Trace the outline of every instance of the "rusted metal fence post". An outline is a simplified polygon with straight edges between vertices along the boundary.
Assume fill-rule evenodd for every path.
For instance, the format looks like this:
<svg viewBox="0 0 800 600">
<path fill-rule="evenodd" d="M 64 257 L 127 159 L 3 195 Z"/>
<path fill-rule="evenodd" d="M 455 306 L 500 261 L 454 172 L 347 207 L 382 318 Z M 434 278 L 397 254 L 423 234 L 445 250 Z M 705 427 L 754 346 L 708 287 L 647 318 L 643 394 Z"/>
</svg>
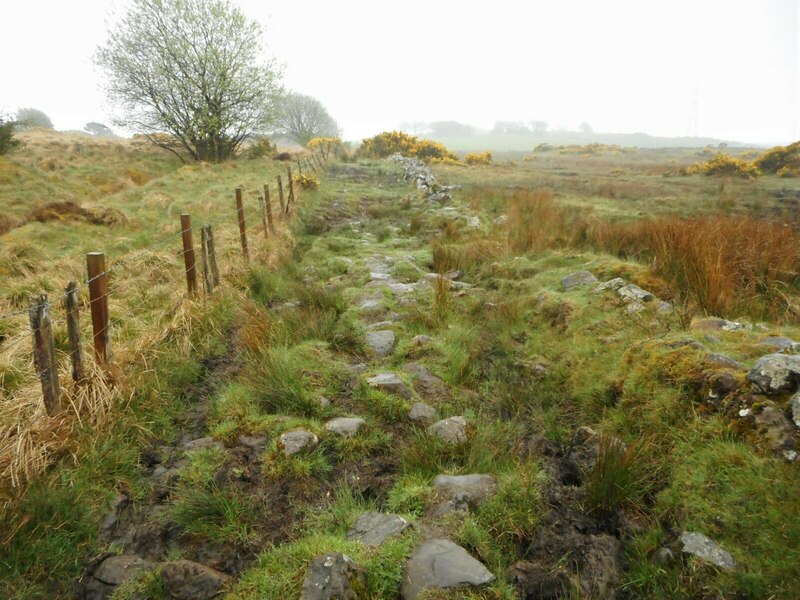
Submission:
<svg viewBox="0 0 800 600">
<path fill-rule="evenodd" d="M 270 194 L 269 189 L 267 183 L 264 186 L 264 195 L 266 208 L 266 212 L 268 221 L 269 228 L 271 233 L 275 233 L 273 219 L 272 206 Z"/>
<path fill-rule="evenodd" d="M 65 299 L 65 304 L 72 373 L 72 380 L 77 383 L 83 382 L 86 378 L 80 335 L 78 294 L 76 282 L 70 282 L 66 288 Z"/>
<path fill-rule="evenodd" d="M 87 267 L 93 330 L 93 339 L 96 357 L 101 364 L 107 364 L 112 359 L 112 351 L 110 337 L 110 322 L 108 304 L 108 279 L 106 269 L 105 255 L 100 252 L 87 253 Z"/>
<path fill-rule="evenodd" d="M 191 295 L 195 295 L 197 290 L 197 278 L 191 219 L 190 214 L 181 214 L 180 218 L 182 234 L 184 260 L 188 292 Z"/>
<path fill-rule="evenodd" d="M 236 188 L 236 203 L 241 243 L 243 255 L 245 260 L 249 260 L 249 256 L 246 232 L 246 227 L 244 210 L 242 196 L 242 188 Z"/>
<path fill-rule="evenodd" d="M 280 175 L 277 175 L 277 182 L 279 194 L 280 210 L 281 217 L 285 211 L 285 207 L 283 187 L 282 182 Z"/>
<path fill-rule="evenodd" d="M 46 295 L 40 295 L 36 304 L 29 310 L 30 323 L 33 335 L 33 346 L 35 363 L 42 386 L 45 408 L 48 415 L 53 416 L 61 412 L 61 403 L 55 346 L 50 317 L 50 306 Z"/>
<path fill-rule="evenodd" d="M 215 249 L 215 244 L 213 232 L 211 225 L 206 225 L 207 235 L 207 240 L 208 258 L 210 273 L 211 275 L 212 287 L 218 287 L 220 284 L 220 276 L 217 263 Z"/>
<path fill-rule="evenodd" d="M 289 191 L 286 206 L 286 215 L 288 216 L 290 209 L 290 207 L 295 198 L 294 191 L 294 185 L 291 167 L 287 167 L 288 177 L 288 181 Z"/>
<path fill-rule="evenodd" d="M 209 232 L 210 226 L 201 226 L 201 257 L 203 270 L 204 284 L 204 288 L 207 295 L 211 294 L 213 290 L 213 282 L 211 278 L 209 263 Z"/>
</svg>

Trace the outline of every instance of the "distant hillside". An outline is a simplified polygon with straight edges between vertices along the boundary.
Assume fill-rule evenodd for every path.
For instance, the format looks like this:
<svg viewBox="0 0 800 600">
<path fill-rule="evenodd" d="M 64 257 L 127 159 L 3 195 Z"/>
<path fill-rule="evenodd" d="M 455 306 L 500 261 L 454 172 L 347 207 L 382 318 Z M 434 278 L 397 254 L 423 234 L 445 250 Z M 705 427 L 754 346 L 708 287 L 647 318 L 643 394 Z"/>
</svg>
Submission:
<svg viewBox="0 0 800 600">
<path fill-rule="evenodd" d="M 608 133 L 590 133 L 563 131 L 564 132 L 516 133 L 480 133 L 470 136 L 439 136 L 431 134 L 423 136 L 445 144 L 448 148 L 458 151 L 477 151 L 488 150 L 496 152 L 513 151 L 531 151 L 540 143 L 555 145 L 568 145 L 573 144 L 582 145 L 596 142 L 600 143 L 645 148 L 669 148 L 717 146 L 723 142 L 730 147 L 752 147 L 756 145 L 710 138 L 680 137 L 662 137 L 639 133 L 626 134 Z"/>
</svg>

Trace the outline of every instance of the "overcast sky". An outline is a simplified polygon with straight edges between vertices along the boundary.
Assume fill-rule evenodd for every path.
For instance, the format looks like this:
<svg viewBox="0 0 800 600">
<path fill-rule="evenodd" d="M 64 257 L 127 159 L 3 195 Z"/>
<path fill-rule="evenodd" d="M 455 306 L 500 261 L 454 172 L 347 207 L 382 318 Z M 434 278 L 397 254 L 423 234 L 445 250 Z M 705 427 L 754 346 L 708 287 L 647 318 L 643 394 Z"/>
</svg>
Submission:
<svg viewBox="0 0 800 600">
<path fill-rule="evenodd" d="M 288 2 L 237 0 L 247 14 L 263 23 L 269 51 L 286 65 L 285 87 L 320 98 L 343 128 L 346 139 L 357 139 L 411 121 L 455 120 L 488 128 L 497 120 L 544 120 L 553 128 L 575 129 L 584 120 L 599 132 L 639 132 L 675 136 L 694 134 L 692 104 L 696 94 L 699 135 L 759 143 L 787 143 L 800 137 L 800 0 L 526 0 L 494 0 L 490 2 L 411 0 L 392 2 L 351 0 Z M 6 0 L 2 9 L 0 108 L 10 112 L 23 105 L 44 109 L 58 129 L 81 129 L 87 121 L 109 122 L 110 117 L 101 88 L 102 74 L 93 67 L 90 57 L 104 36 L 112 11 L 123 11 L 127 1 Z"/>
</svg>

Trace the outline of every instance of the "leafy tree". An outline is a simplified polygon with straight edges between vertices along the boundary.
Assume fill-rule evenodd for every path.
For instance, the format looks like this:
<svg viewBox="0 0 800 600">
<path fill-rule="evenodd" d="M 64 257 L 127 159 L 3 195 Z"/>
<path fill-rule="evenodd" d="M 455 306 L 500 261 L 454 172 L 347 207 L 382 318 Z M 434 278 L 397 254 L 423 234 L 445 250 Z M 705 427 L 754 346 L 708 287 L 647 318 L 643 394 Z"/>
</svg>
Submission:
<svg viewBox="0 0 800 600">
<path fill-rule="evenodd" d="M 280 108 L 275 133 L 286 137 L 304 146 L 311 140 L 318 137 L 329 138 L 337 138 L 341 136 L 341 131 L 337 123 L 330 115 L 320 101 L 310 96 L 291 92 L 285 95 L 280 103 Z"/>
<path fill-rule="evenodd" d="M 195 160 L 218 161 L 231 157 L 248 137 L 266 131 L 274 117 L 275 104 L 280 92 L 281 71 L 273 59 L 263 59 L 261 26 L 248 18 L 228 0 L 133 0 L 128 12 L 96 54 L 94 61 L 108 73 L 107 92 L 121 110 L 115 124 L 143 134 L 154 143 L 173 152 L 182 158 L 186 155 Z"/>
<path fill-rule="evenodd" d="M 430 135 L 434 137 L 467 137 L 472 136 L 475 132 L 474 128 L 468 124 L 464 124 L 454 121 L 441 121 L 429 123 Z"/>
<path fill-rule="evenodd" d="M 532 131 L 536 133 L 543 133 L 547 132 L 549 126 L 547 122 L 539 120 L 533 120 L 530 124 Z"/>
<path fill-rule="evenodd" d="M 594 131 L 592 127 L 589 123 L 584 121 L 579 125 L 579 129 L 582 133 L 589 134 L 593 133 Z"/>
<path fill-rule="evenodd" d="M 526 134 L 531 133 L 531 129 L 521 122 L 511 121 L 497 121 L 493 129 L 493 133 L 498 134 Z"/>
<path fill-rule="evenodd" d="M 94 136 L 99 137 L 116 137 L 113 131 L 109 127 L 104 124 L 96 122 L 89 122 L 84 126 L 84 130 Z"/>
<path fill-rule="evenodd" d="M 15 138 L 14 134 L 17 126 L 16 122 L 8 117 L 0 115 L 0 155 L 4 155 L 21 146 L 21 142 Z"/>
<path fill-rule="evenodd" d="M 50 118 L 42 111 L 38 109 L 30 107 L 25 108 L 20 108 L 16 114 L 17 129 L 26 129 L 35 127 L 39 127 L 47 129 L 54 129 L 53 124 Z"/>
</svg>

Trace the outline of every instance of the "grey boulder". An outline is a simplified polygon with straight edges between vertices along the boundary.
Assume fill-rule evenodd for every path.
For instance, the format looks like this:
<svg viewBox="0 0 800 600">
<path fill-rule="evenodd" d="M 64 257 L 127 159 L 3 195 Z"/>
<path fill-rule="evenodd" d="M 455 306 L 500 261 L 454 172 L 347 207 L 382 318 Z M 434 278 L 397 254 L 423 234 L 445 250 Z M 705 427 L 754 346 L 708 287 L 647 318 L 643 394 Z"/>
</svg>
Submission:
<svg viewBox="0 0 800 600">
<path fill-rule="evenodd" d="M 570 290 L 576 287 L 594 284 L 598 282 L 597 278 L 591 273 L 587 271 L 579 271 L 566 276 L 561 280 L 561 284 L 564 290 Z"/>
<path fill-rule="evenodd" d="M 325 425 L 325 429 L 330 432 L 343 437 L 353 437 L 357 432 L 365 423 L 364 419 L 356 417 L 340 417 L 328 421 Z"/>
<path fill-rule="evenodd" d="M 800 380 L 800 356 L 788 355 L 776 353 L 764 356 L 757 361 L 755 365 L 747 374 L 747 378 L 755 390 L 767 395 L 787 393 L 796 391 Z"/>
<path fill-rule="evenodd" d="M 368 345 L 374 354 L 380 357 L 384 357 L 390 354 L 394 348 L 395 344 L 395 335 L 393 331 L 389 330 L 380 330 L 376 331 L 371 331 L 366 334 L 366 340 Z"/>
<path fill-rule="evenodd" d="M 339 553 L 330 553 L 313 559 L 308 567 L 299 600 L 367 600 L 365 572 L 349 556 Z"/>
<path fill-rule="evenodd" d="M 347 540 L 359 541 L 365 545 L 374 547 L 382 544 L 388 538 L 399 534 L 405 530 L 410 524 L 400 516 L 391 514 L 385 514 L 377 512 L 367 512 L 359 516 L 347 534 Z"/>
<path fill-rule="evenodd" d="M 414 600 L 423 590 L 463 587 L 475 587 L 485 585 L 495 580 L 495 576 L 481 563 L 474 558 L 463 548 L 448 540 L 442 539 L 431 539 L 419 546 L 408 561 L 401 593 L 404 600 Z"/>
<path fill-rule="evenodd" d="M 472 503 L 476 504 L 484 501 L 492 497 L 496 493 L 497 483 L 494 476 L 486 474 L 452 475 L 439 475 L 434 478 L 433 485 L 437 495 L 449 500 L 455 497 L 465 497 Z"/>
<path fill-rule="evenodd" d="M 394 394 L 406 399 L 410 398 L 411 394 L 404 382 L 396 375 L 392 373 L 381 373 L 373 377 L 367 379 L 367 383 L 371 386 L 379 390 Z"/>
<path fill-rule="evenodd" d="M 444 442 L 453 445 L 464 443 L 467 441 L 467 420 L 462 416 L 457 416 L 438 421 L 426 429 L 429 434 L 437 437 Z"/>
<path fill-rule="evenodd" d="M 433 407 L 421 402 L 416 402 L 411 408 L 408 415 L 409 419 L 416 422 L 423 421 L 428 421 L 433 419 L 437 416 L 437 412 Z"/>
<path fill-rule="evenodd" d="M 800 393 L 797 393 L 791 398 L 790 403 L 790 408 L 792 416 L 793 421 L 796 427 L 800 428 Z"/>
<path fill-rule="evenodd" d="M 736 565 L 735 561 L 729 553 L 721 548 L 709 538 L 703 534 L 695 532 L 683 532 L 680 537 L 683 552 L 695 556 L 703 561 L 714 565 L 726 571 L 733 571 Z"/>
<path fill-rule="evenodd" d="M 278 445 L 286 456 L 292 456 L 298 454 L 307 449 L 311 449 L 318 444 L 318 437 L 313 433 L 303 429 L 291 430 L 280 435 L 278 441 Z"/>
<path fill-rule="evenodd" d="M 112 556 L 104 560 L 93 573 L 94 578 L 105 584 L 115 586 L 119 585 L 143 570 L 148 570 L 154 568 L 155 564 L 139 557 L 135 555 L 122 555 L 118 556 Z"/>
</svg>

